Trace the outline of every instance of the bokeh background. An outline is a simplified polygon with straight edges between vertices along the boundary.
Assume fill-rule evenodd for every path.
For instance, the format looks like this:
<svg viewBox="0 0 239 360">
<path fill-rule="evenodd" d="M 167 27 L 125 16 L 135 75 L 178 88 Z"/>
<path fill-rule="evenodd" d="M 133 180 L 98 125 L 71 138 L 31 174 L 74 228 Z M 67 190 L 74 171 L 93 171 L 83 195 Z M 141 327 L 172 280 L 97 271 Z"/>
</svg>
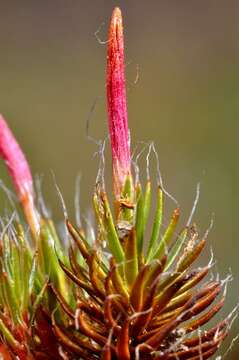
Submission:
<svg viewBox="0 0 239 360">
<path fill-rule="evenodd" d="M 105 102 L 105 75 L 106 45 L 99 42 L 93 34 L 99 29 L 98 35 L 103 43 L 107 37 L 107 25 L 113 6 L 120 6 L 124 15 L 126 46 L 126 63 L 129 116 L 133 144 L 154 140 L 158 152 L 165 185 L 177 198 L 182 207 L 185 220 L 191 209 L 197 182 L 201 181 L 201 197 L 194 219 L 203 233 L 208 226 L 213 212 L 215 220 L 204 261 L 210 259 L 210 245 L 216 258 L 215 273 L 219 272 L 224 278 L 230 271 L 235 279 L 229 285 L 226 307 L 219 317 L 229 312 L 239 301 L 238 281 L 239 271 L 239 233 L 238 229 L 239 177 L 238 161 L 239 109 L 239 0 L 175 1 L 131 1 L 36 0 L 8 1 L 0 0 L 0 108 L 24 148 L 34 173 L 44 174 L 44 194 L 56 220 L 62 220 L 62 213 L 54 186 L 51 171 L 53 170 L 67 205 L 69 213 L 74 217 L 74 197 L 75 179 L 78 173 L 82 173 L 81 190 L 81 210 L 86 214 L 91 204 L 91 195 L 98 167 L 97 146 L 88 140 L 86 134 L 86 122 L 93 103 L 98 98 L 94 113 L 90 116 L 90 134 L 97 139 L 103 139 L 107 136 Z M 239 346 L 237 342 L 226 359 L 239 359 Z M 11 187 L 5 168 L 0 164 L 0 177 Z M 226 346 L 239 331 L 239 323 L 237 319 L 233 325 L 233 333 Z M 110 177 L 110 162 L 107 162 L 106 179 Z M 1 194 L 1 208 L 5 205 L 5 198 Z M 155 170 L 152 164 L 152 175 Z"/>
</svg>

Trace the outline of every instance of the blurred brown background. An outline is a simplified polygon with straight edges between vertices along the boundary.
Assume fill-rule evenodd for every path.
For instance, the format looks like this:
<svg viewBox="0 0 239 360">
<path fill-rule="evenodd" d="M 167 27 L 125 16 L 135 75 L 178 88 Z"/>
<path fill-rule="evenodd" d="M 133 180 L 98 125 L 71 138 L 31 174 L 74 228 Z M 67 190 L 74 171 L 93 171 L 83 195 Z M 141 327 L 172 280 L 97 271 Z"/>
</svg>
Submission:
<svg viewBox="0 0 239 360">
<path fill-rule="evenodd" d="M 200 202 L 194 219 L 199 225 L 199 229 L 204 232 L 210 221 L 212 213 L 215 213 L 215 222 L 211 235 L 205 262 L 210 258 L 210 248 L 212 244 L 217 262 L 215 269 L 224 277 L 231 271 L 235 279 L 229 286 L 226 307 L 219 317 L 227 313 L 239 301 L 238 280 L 239 273 L 238 188 L 239 181 L 238 156 L 239 112 L 239 0 L 175 1 L 106 1 L 60 0 L 36 1 L 0 0 L 0 108 L 21 143 L 35 173 L 44 174 L 44 189 L 45 197 L 53 210 L 54 217 L 59 221 L 62 217 L 51 174 L 52 168 L 64 196 L 69 212 L 73 216 L 74 183 L 78 171 L 82 174 L 81 192 L 82 210 L 86 212 L 91 202 L 91 195 L 98 166 L 98 159 L 92 155 L 98 148 L 86 138 L 86 119 L 96 97 L 100 97 L 91 120 L 90 131 L 92 136 L 103 139 L 106 135 L 105 88 L 105 71 L 106 47 L 96 40 L 94 33 L 104 23 L 98 35 L 102 41 L 106 40 L 108 21 L 114 6 L 119 5 L 123 11 L 125 28 L 129 118 L 133 142 L 154 140 L 159 153 L 161 169 L 167 189 L 176 196 L 183 209 L 185 219 L 189 212 L 195 195 L 196 182 L 200 181 L 202 185 Z M 239 359 L 239 347 L 238 342 L 226 359 Z M 10 185 L 4 166 L 0 165 L 1 178 Z M 239 320 L 233 326 L 234 336 L 239 332 Z M 108 161 L 106 174 L 110 174 L 110 165 Z M 6 202 L 2 196 L 2 207 Z M 138 75 L 138 83 L 134 84 Z"/>
</svg>

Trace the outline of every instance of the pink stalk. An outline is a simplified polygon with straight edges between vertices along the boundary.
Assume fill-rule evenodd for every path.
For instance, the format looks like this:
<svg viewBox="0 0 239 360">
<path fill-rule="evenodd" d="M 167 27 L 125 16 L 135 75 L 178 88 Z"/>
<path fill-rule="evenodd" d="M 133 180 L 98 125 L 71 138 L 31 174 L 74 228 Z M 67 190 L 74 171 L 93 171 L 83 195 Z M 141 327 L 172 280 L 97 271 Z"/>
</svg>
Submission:
<svg viewBox="0 0 239 360">
<path fill-rule="evenodd" d="M 130 153 L 129 134 L 127 114 L 125 78 L 124 53 L 124 44 L 123 31 L 122 16 L 119 8 L 115 8 L 112 15 L 109 31 L 108 51 L 107 62 L 107 97 L 108 119 L 109 128 L 112 152 L 113 180 L 115 196 L 119 198 L 126 176 L 130 174 Z"/>
<path fill-rule="evenodd" d="M 0 156 L 4 160 L 15 187 L 19 200 L 22 206 L 27 220 L 33 234 L 36 235 L 39 230 L 39 223 L 37 214 L 36 210 L 34 206 L 34 194 L 32 177 L 28 163 L 20 147 L 11 131 L 3 117 L 0 114 Z"/>
</svg>

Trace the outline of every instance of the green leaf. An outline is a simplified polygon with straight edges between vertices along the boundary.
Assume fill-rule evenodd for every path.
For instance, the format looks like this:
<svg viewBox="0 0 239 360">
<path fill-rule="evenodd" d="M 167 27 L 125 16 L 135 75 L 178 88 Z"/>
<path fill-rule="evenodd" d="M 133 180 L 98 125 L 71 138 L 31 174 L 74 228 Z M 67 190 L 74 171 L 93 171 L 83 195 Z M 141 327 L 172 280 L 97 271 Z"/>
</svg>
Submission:
<svg viewBox="0 0 239 360">
<path fill-rule="evenodd" d="M 15 293 L 14 282 L 12 278 L 6 272 L 6 275 L 4 285 L 6 293 L 6 297 L 8 304 L 8 309 L 11 314 L 12 319 L 15 324 L 20 324 L 21 322 L 20 306 L 19 301 L 19 297 L 18 299 Z"/>
<path fill-rule="evenodd" d="M 144 196 L 141 189 L 139 186 L 138 195 L 139 196 L 137 205 L 136 222 L 137 244 L 138 250 L 138 255 L 141 263 L 143 255 L 144 235 L 146 227 L 150 209 L 151 201 L 151 183 L 148 179 L 146 186 L 145 192 Z"/>
<path fill-rule="evenodd" d="M 188 228 L 186 228 L 182 230 L 182 231 L 179 235 L 175 243 L 170 251 L 168 255 L 168 260 L 165 269 L 166 270 L 170 267 L 179 253 L 186 239 L 188 231 Z"/>
<path fill-rule="evenodd" d="M 130 175 L 126 177 L 126 178 L 121 196 L 120 203 L 120 207 L 121 209 L 119 219 L 120 220 L 129 221 L 127 222 L 132 223 L 134 214 L 133 201 L 134 203 L 134 189 L 131 175 Z"/>
<path fill-rule="evenodd" d="M 33 324 L 33 322 L 35 318 L 36 312 L 40 304 L 42 303 L 45 292 L 49 282 L 49 279 L 47 278 L 41 290 L 37 296 L 35 301 L 33 305 L 32 312 L 30 320 L 31 327 Z"/>
<path fill-rule="evenodd" d="M 29 278 L 28 285 L 28 292 L 29 296 L 31 295 L 33 291 L 36 278 L 38 274 L 37 275 L 38 257 L 38 251 L 36 251 L 33 257 L 31 266 Z"/>
<path fill-rule="evenodd" d="M 137 239 L 137 246 L 139 250 L 139 243 L 142 242 L 143 226 L 143 222 L 144 204 L 144 197 L 141 185 L 139 184 L 137 184 L 136 191 L 137 198 L 136 217 L 136 226 L 135 224 Z"/>
<path fill-rule="evenodd" d="M 134 282 L 137 276 L 138 272 L 138 265 L 137 246 L 136 233 L 134 228 L 132 228 L 129 232 L 123 239 L 125 253 L 126 263 L 125 270 L 125 274 L 128 284 L 131 286 Z"/>
<path fill-rule="evenodd" d="M 177 264 L 177 272 L 182 272 L 186 270 L 198 257 L 202 251 L 205 246 L 206 242 L 206 239 L 202 239 L 201 241 L 192 248 L 191 247 L 189 243 L 189 245 L 185 250 L 183 255 L 181 259 L 180 258 Z"/>
<path fill-rule="evenodd" d="M 40 234 L 39 239 L 39 260 L 42 272 L 47 275 L 56 287 L 66 295 L 68 293 L 67 288 L 67 283 L 64 272 L 62 270 L 59 265 L 58 259 L 56 251 L 60 250 L 56 247 L 55 239 L 52 234 L 52 230 L 51 223 L 49 227 L 48 220 L 42 221 Z"/>
<path fill-rule="evenodd" d="M 171 220 L 162 238 L 154 255 L 153 254 L 153 259 L 160 259 L 167 251 L 167 247 L 174 233 L 179 217 L 179 208 L 176 208 L 173 213 Z"/>
<path fill-rule="evenodd" d="M 163 208 L 163 192 L 161 188 L 159 187 L 158 186 L 157 197 L 156 211 L 155 215 L 154 220 L 152 233 L 149 244 L 146 259 L 146 263 L 151 258 L 156 246 L 159 236 L 162 222 Z"/>
<path fill-rule="evenodd" d="M 3 335 L 6 341 L 11 347 L 12 349 L 16 350 L 21 348 L 21 344 L 17 341 L 1 319 L 0 320 L 0 331 Z"/>
<path fill-rule="evenodd" d="M 23 266 L 25 262 L 24 259 L 24 251 L 21 250 L 21 247 L 20 249 L 13 243 L 11 247 L 11 259 L 12 277 L 14 285 L 14 293 L 17 299 L 18 299 L 19 305 L 21 304 L 22 296 L 25 290 L 25 285 L 26 285 L 24 281 L 21 281 L 21 274 L 26 276 L 27 272 L 24 266 L 22 267 L 21 259 L 23 263 Z"/>
<path fill-rule="evenodd" d="M 108 244 L 111 252 L 114 256 L 118 264 L 125 261 L 125 255 L 118 236 L 114 223 L 109 204 L 107 197 L 105 193 L 102 193 L 102 202 L 104 210 L 104 224 L 107 235 Z"/>
</svg>

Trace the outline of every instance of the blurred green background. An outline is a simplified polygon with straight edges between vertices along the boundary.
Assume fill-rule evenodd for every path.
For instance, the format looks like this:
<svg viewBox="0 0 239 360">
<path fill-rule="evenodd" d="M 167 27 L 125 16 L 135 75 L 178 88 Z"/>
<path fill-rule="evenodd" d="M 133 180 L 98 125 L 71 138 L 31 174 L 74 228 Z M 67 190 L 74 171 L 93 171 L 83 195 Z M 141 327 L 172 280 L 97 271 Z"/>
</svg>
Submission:
<svg viewBox="0 0 239 360">
<path fill-rule="evenodd" d="M 217 263 L 214 268 L 224 277 L 231 271 L 235 279 L 229 286 L 226 307 L 219 317 L 227 313 L 239 301 L 238 280 L 239 273 L 238 188 L 239 181 L 238 156 L 239 112 L 239 0 L 175 1 L 87 1 L 79 0 L 7 1 L 1 0 L 0 43 L 0 108 L 23 147 L 34 173 L 44 174 L 44 193 L 57 221 L 63 219 L 51 174 L 52 169 L 72 217 L 74 212 L 74 186 L 77 173 L 82 173 L 81 192 L 81 209 L 85 213 L 91 204 L 91 195 L 98 166 L 98 159 L 93 155 L 98 148 L 86 138 L 86 120 L 95 98 L 100 97 L 90 122 L 90 134 L 98 139 L 106 138 L 105 79 L 106 45 L 100 44 L 93 33 L 102 26 L 98 35 L 103 42 L 107 37 L 107 25 L 114 6 L 119 5 L 124 13 L 129 117 L 133 146 L 139 141 L 154 140 L 159 153 L 161 169 L 166 187 L 178 200 L 182 208 L 185 220 L 190 210 L 195 194 L 196 183 L 200 181 L 202 186 L 200 201 L 194 218 L 203 234 L 209 223 L 212 215 L 215 214 L 215 223 L 210 235 L 210 241 L 204 261 L 208 261 L 212 245 Z M 239 347 L 238 342 L 226 359 L 238 359 Z M 2 163 L 0 169 L 1 178 L 10 186 L 10 182 Z M 234 336 L 239 332 L 239 320 L 233 326 Z M 108 162 L 106 178 L 110 176 L 110 162 Z M 6 203 L 2 196 L 2 207 Z M 232 340 L 233 334 L 227 344 Z"/>
</svg>

